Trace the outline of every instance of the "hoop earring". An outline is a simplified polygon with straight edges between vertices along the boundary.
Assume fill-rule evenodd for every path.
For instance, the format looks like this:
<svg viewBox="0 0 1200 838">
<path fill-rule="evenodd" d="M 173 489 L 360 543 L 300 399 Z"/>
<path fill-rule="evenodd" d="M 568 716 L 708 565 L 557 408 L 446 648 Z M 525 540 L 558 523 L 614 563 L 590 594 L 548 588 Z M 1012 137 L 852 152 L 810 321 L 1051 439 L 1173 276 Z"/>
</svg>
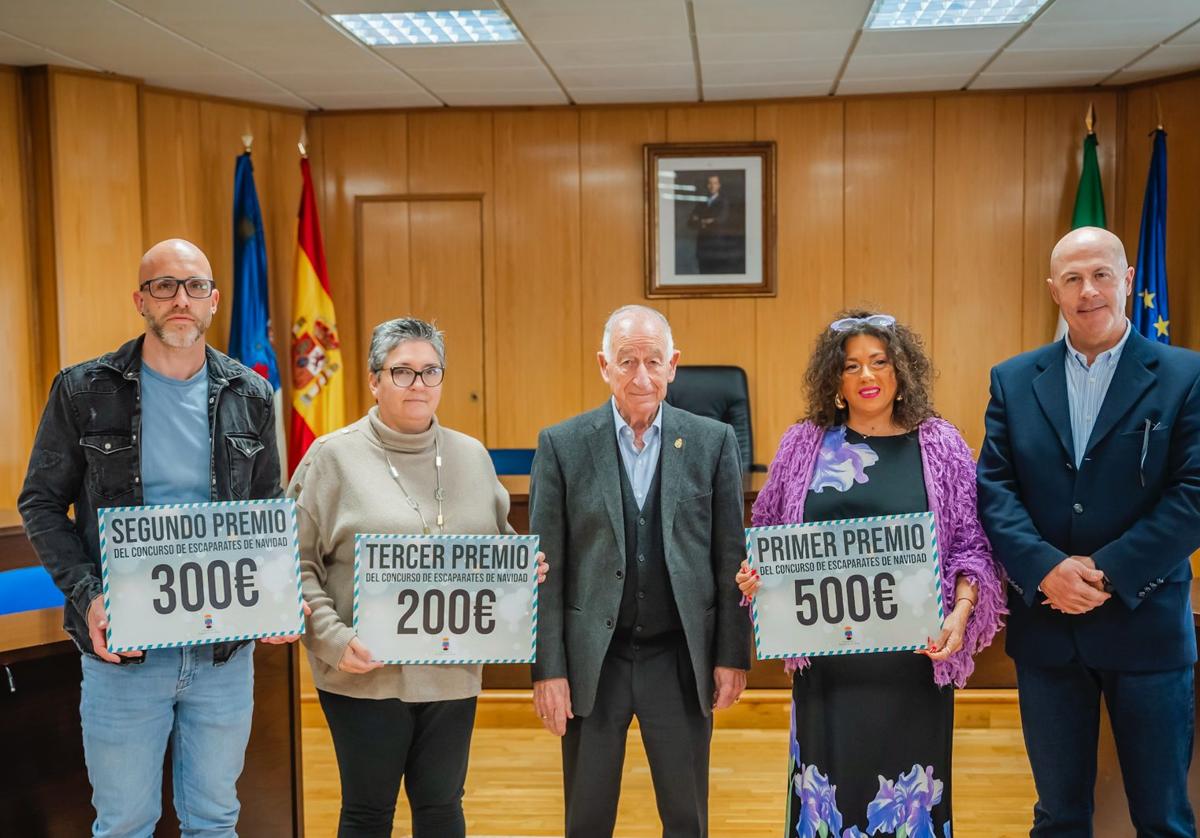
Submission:
<svg viewBox="0 0 1200 838">
<path fill-rule="evenodd" d="M 834 403 L 836 408 L 840 410 L 846 408 L 846 403 L 840 393 L 835 395 Z"/>
<path fill-rule="evenodd" d="M 896 401 L 902 401 L 903 399 L 903 394 L 898 393 L 895 398 Z"/>
</svg>

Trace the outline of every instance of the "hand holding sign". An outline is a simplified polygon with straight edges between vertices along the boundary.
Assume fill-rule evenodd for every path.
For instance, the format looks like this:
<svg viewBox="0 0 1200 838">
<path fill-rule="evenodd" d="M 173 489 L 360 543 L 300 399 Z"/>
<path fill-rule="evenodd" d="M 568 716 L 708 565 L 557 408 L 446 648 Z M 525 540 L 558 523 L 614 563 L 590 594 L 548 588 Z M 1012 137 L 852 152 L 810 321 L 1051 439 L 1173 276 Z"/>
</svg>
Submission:
<svg viewBox="0 0 1200 838">
<path fill-rule="evenodd" d="M 355 558 L 354 628 L 362 645 L 369 648 L 374 660 L 387 663 L 516 663 L 532 661 L 536 635 L 536 588 L 548 569 L 534 536 L 494 535 L 409 536 L 357 534 Z"/>
<path fill-rule="evenodd" d="M 747 529 L 748 560 L 735 578 L 744 594 L 751 597 L 757 654 L 760 659 L 805 656 L 924 649 L 930 637 L 940 635 L 942 608 L 936 535 L 932 513 L 924 513 L 805 524 Z"/>
</svg>

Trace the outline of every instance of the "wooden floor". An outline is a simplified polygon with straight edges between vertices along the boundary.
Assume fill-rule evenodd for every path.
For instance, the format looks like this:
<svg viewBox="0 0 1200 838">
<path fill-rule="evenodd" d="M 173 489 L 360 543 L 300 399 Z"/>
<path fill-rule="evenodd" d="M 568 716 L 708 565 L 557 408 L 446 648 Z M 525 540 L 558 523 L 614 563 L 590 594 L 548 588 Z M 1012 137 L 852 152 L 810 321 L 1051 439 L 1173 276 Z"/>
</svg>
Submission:
<svg viewBox="0 0 1200 838">
<path fill-rule="evenodd" d="M 530 724 L 535 721 L 523 696 L 508 694 L 482 698 L 474 736 L 465 802 L 469 836 L 562 836 L 562 799 L 559 739 Z M 1020 731 L 1014 691 L 962 691 L 957 705 L 954 762 L 954 838 L 1015 838 L 1028 835 L 1034 793 Z M 786 692 L 744 701 L 735 717 L 730 710 L 714 732 L 711 761 L 710 832 L 712 838 L 782 838 L 785 806 L 787 747 Z M 332 744 L 319 705 L 307 699 L 303 707 L 303 745 L 306 834 L 320 838 L 335 835 L 339 804 L 338 778 Z M 631 729 L 616 836 L 623 838 L 656 838 L 660 835 L 647 763 L 638 732 Z M 402 794 L 396 815 L 394 836 L 410 836 L 409 813 Z"/>
</svg>

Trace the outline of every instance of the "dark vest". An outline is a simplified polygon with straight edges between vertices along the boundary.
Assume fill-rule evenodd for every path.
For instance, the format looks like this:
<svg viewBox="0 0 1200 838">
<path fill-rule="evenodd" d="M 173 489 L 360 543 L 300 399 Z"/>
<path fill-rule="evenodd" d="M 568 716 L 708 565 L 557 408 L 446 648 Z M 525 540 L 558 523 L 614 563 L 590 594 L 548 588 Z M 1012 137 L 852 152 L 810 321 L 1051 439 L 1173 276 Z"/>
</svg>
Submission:
<svg viewBox="0 0 1200 838">
<path fill-rule="evenodd" d="M 661 457 L 643 506 L 640 511 L 623 461 L 618 453 L 625 535 L 626 568 L 621 603 L 611 648 L 621 652 L 638 652 L 682 640 L 682 627 L 666 566 L 663 539 L 661 505 Z"/>
</svg>

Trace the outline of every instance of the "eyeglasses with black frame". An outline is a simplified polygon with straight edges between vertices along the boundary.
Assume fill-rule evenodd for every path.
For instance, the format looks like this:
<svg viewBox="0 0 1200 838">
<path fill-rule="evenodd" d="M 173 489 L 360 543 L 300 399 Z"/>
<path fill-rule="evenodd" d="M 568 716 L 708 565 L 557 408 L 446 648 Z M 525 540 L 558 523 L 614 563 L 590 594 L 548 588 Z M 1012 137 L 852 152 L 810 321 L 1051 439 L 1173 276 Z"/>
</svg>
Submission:
<svg viewBox="0 0 1200 838">
<path fill-rule="evenodd" d="M 178 292 L 179 286 L 183 287 L 188 297 L 195 299 L 203 299 L 211 297 L 216 284 L 212 279 L 196 276 L 179 279 L 174 277 L 165 276 L 152 278 L 141 283 L 139 290 L 146 292 L 155 299 L 166 300 L 174 299 Z"/>
<path fill-rule="evenodd" d="M 435 387 L 441 384 L 444 378 L 445 370 L 440 366 L 429 366 L 419 371 L 405 366 L 395 366 L 388 369 L 391 379 L 394 385 L 400 388 L 407 388 L 413 385 L 418 376 L 426 387 Z"/>
</svg>

